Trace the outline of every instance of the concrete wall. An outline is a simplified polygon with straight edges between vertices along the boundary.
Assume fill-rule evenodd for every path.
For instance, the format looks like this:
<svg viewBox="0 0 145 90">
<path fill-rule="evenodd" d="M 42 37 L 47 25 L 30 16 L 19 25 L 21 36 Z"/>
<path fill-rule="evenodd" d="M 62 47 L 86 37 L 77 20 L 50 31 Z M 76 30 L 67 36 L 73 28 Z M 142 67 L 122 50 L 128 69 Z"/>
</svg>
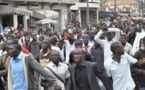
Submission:
<svg viewBox="0 0 145 90">
<path fill-rule="evenodd" d="M 60 30 L 66 29 L 65 28 L 66 21 L 68 18 L 69 7 L 67 5 L 63 4 L 57 4 L 52 6 L 52 10 L 56 11 L 54 10 L 60 10 L 59 13 L 60 14 L 59 17 L 60 15 L 59 19 L 60 17 L 59 22 L 60 20 L 59 25 L 55 26 L 58 27 L 55 29 Z M 60 26 L 60 27 L 59 28 L 59 26 Z"/>
</svg>

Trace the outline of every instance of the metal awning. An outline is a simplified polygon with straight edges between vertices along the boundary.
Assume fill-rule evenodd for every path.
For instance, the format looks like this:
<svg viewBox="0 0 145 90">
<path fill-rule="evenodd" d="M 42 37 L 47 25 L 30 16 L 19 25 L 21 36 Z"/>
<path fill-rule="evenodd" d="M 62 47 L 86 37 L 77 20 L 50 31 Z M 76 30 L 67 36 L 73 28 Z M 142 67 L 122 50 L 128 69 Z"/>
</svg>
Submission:
<svg viewBox="0 0 145 90">
<path fill-rule="evenodd" d="M 77 3 L 76 5 L 72 5 L 70 8 L 70 10 L 78 10 L 80 8 L 87 8 L 87 4 L 85 3 Z M 99 8 L 101 6 L 97 3 L 89 3 L 89 8 Z"/>
<path fill-rule="evenodd" d="M 59 22 L 57 20 L 47 19 L 42 19 L 44 20 L 40 20 L 35 23 L 36 24 L 46 24 L 50 23 L 57 24 Z"/>
<path fill-rule="evenodd" d="M 5 15 L 12 14 L 25 15 L 33 15 L 33 12 L 29 10 L 21 8 L 17 8 L 6 6 L 0 6 L 0 15 Z"/>
<path fill-rule="evenodd" d="M 39 18 L 40 19 L 44 19 L 48 18 L 51 19 L 59 17 L 59 13 L 55 11 L 51 10 L 34 10 L 33 13 L 33 17 Z"/>
</svg>

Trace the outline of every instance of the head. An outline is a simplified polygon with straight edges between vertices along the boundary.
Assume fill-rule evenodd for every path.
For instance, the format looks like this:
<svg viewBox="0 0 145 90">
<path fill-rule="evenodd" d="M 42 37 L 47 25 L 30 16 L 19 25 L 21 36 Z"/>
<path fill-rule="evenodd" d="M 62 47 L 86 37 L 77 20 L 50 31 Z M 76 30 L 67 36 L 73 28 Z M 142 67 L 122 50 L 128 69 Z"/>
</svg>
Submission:
<svg viewBox="0 0 145 90">
<path fill-rule="evenodd" d="M 77 29 L 75 28 L 74 27 L 73 32 L 74 35 L 77 34 Z"/>
<path fill-rule="evenodd" d="M 57 44 L 57 48 L 58 46 L 61 50 L 63 47 L 63 42 L 57 42 L 56 46 Z"/>
<path fill-rule="evenodd" d="M 51 49 L 51 39 L 49 38 L 44 39 L 41 43 L 41 46 L 43 50 L 47 50 L 48 48 Z"/>
<path fill-rule="evenodd" d="M 31 36 L 33 40 L 33 41 L 37 41 L 37 33 L 35 32 L 34 31 L 31 35 Z"/>
<path fill-rule="evenodd" d="M 120 39 L 118 40 L 122 43 L 123 47 L 126 43 L 127 41 L 127 36 L 126 35 L 122 35 Z"/>
<path fill-rule="evenodd" d="M 23 27 L 21 23 L 19 26 L 19 29 L 22 29 Z"/>
<path fill-rule="evenodd" d="M 14 39 L 11 39 L 7 40 L 6 45 L 6 50 L 8 51 L 9 46 L 13 43 L 18 43 L 18 41 L 13 38 Z"/>
<path fill-rule="evenodd" d="M 10 57 L 17 58 L 17 57 L 21 51 L 22 50 L 21 45 L 17 43 L 14 43 L 10 45 L 8 49 L 8 54 Z"/>
<path fill-rule="evenodd" d="M 57 41 L 57 36 L 55 35 L 51 37 L 51 44 L 55 46 L 58 40 Z"/>
<path fill-rule="evenodd" d="M 93 39 L 94 41 L 95 32 L 96 31 L 93 30 L 89 31 L 89 35 L 90 39 Z"/>
<path fill-rule="evenodd" d="M 102 23 L 102 30 L 107 30 L 108 28 L 106 23 Z"/>
<path fill-rule="evenodd" d="M 28 31 L 24 31 L 24 36 L 26 36 L 24 37 L 29 36 L 29 32 Z"/>
<path fill-rule="evenodd" d="M 89 42 L 89 35 L 87 34 L 85 34 L 82 36 L 84 44 L 88 44 Z"/>
<path fill-rule="evenodd" d="M 83 42 L 80 40 L 76 40 L 75 43 L 75 48 L 82 48 L 83 46 Z"/>
<path fill-rule="evenodd" d="M 84 50 L 81 48 L 76 48 L 73 53 L 73 57 L 75 62 L 77 63 L 81 63 L 83 61 L 84 57 Z"/>
<path fill-rule="evenodd" d="M 28 36 L 25 37 L 25 42 L 26 44 L 30 43 L 30 37 Z"/>
<path fill-rule="evenodd" d="M 59 63 L 60 59 L 60 55 L 59 51 L 53 50 L 52 49 L 50 56 L 50 61 L 51 61 L 56 64 L 57 63 Z"/>
<path fill-rule="evenodd" d="M 71 41 L 72 41 L 76 40 L 74 39 L 74 35 L 73 34 L 69 34 L 69 38 L 67 38 Z"/>
<path fill-rule="evenodd" d="M 40 34 L 39 39 L 39 41 L 43 41 L 45 39 L 45 35 L 44 34 Z"/>
<path fill-rule="evenodd" d="M 123 55 L 124 53 L 124 49 L 121 43 L 122 42 L 114 42 L 113 44 L 112 42 L 110 49 L 111 47 L 111 51 L 113 52 L 113 54 Z"/>
<path fill-rule="evenodd" d="M 130 27 L 129 30 L 129 31 L 132 36 L 135 32 L 135 31 L 134 27 Z"/>
<path fill-rule="evenodd" d="M 106 37 L 108 41 L 111 41 L 113 37 L 113 36 L 112 32 L 106 32 Z"/>
</svg>

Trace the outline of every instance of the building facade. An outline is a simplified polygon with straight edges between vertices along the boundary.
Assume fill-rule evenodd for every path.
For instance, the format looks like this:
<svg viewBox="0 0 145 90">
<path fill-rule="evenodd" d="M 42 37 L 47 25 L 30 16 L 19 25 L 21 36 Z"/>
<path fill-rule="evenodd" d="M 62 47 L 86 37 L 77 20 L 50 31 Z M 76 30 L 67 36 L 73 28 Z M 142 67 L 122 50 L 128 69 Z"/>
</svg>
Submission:
<svg viewBox="0 0 145 90">
<path fill-rule="evenodd" d="M 35 23 L 35 22 L 48 18 L 55 20 L 56 20 L 60 23 L 55 24 L 55 28 L 53 28 L 57 31 L 60 31 L 65 28 L 66 20 L 68 19 L 68 15 L 70 6 L 75 4 L 76 0 L 3 0 L 0 4 L 0 6 L 8 7 L 9 8 L 14 8 L 10 11 L 9 11 L 6 9 L 1 10 L 1 7 L 0 9 L 1 13 L 0 11 L 0 25 L 1 23 L 4 27 L 9 26 L 13 26 L 15 28 L 20 24 L 22 24 L 26 30 L 27 30 L 29 26 L 37 25 Z M 49 24 L 51 23 L 43 25 L 43 26 L 48 27 L 52 26 Z M 51 17 L 53 16 L 55 16 L 56 13 L 56 17 L 55 17 Z M 38 13 L 33 13 L 36 11 Z M 50 18 L 50 15 L 53 15 L 51 16 Z M 29 15 L 28 13 L 29 11 Z"/>
<path fill-rule="evenodd" d="M 78 0 L 76 4 L 77 5 L 72 5 L 70 8 L 71 11 L 75 13 L 76 17 L 75 16 L 76 21 L 79 21 L 80 22 L 82 27 L 85 27 L 87 24 L 86 17 L 87 19 L 87 8 L 89 8 L 89 16 L 90 24 L 94 23 L 95 24 L 99 22 L 98 13 L 100 6 L 100 0 L 88 0 L 88 7 L 87 4 L 87 0 Z"/>
<path fill-rule="evenodd" d="M 116 1 L 116 11 L 120 13 L 121 12 L 133 12 L 138 10 L 138 1 L 137 0 L 110 0 L 106 1 L 103 5 L 106 9 L 104 10 L 109 11 L 114 10 L 115 12 L 114 6 L 115 8 L 115 1 Z"/>
</svg>

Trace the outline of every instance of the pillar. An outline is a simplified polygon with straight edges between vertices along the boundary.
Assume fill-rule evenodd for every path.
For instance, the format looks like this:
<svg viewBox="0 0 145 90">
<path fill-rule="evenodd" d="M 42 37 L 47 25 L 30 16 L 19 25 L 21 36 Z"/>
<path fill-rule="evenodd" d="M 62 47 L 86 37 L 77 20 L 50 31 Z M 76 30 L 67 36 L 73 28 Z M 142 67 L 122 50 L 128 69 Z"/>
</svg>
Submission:
<svg viewBox="0 0 145 90">
<path fill-rule="evenodd" d="M 81 25 L 81 9 L 78 9 L 78 20 L 80 23 L 80 27 Z"/>
<path fill-rule="evenodd" d="M 3 29 L 2 22 L 2 16 L 0 16 L 0 33 L 3 33 Z"/>
<path fill-rule="evenodd" d="M 23 25 L 24 23 L 23 27 L 24 25 L 24 30 L 28 30 L 28 25 L 27 21 L 29 18 L 29 16 L 25 15 L 23 17 Z"/>
<path fill-rule="evenodd" d="M 18 24 L 18 16 L 14 14 L 13 17 L 13 22 L 14 28 L 17 28 Z"/>
<path fill-rule="evenodd" d="M 96 17 L 97 25 L 99 22 L 99 13 L 97 8 L 96 10 Z"/>
<path fill-rule="evenodd" d="M 2 16 L 0 16 L 0 23 L 2 26 Z"/>
<path fill-rule="evenodd" d="M 65 28 L 66 20 L 68 16 L 67 14 L 68 14 L 67 10 L 63 10 L 62 8 L 61 13 L 61 30 L 65 29 L 66 27 Z"/>
</svg>

